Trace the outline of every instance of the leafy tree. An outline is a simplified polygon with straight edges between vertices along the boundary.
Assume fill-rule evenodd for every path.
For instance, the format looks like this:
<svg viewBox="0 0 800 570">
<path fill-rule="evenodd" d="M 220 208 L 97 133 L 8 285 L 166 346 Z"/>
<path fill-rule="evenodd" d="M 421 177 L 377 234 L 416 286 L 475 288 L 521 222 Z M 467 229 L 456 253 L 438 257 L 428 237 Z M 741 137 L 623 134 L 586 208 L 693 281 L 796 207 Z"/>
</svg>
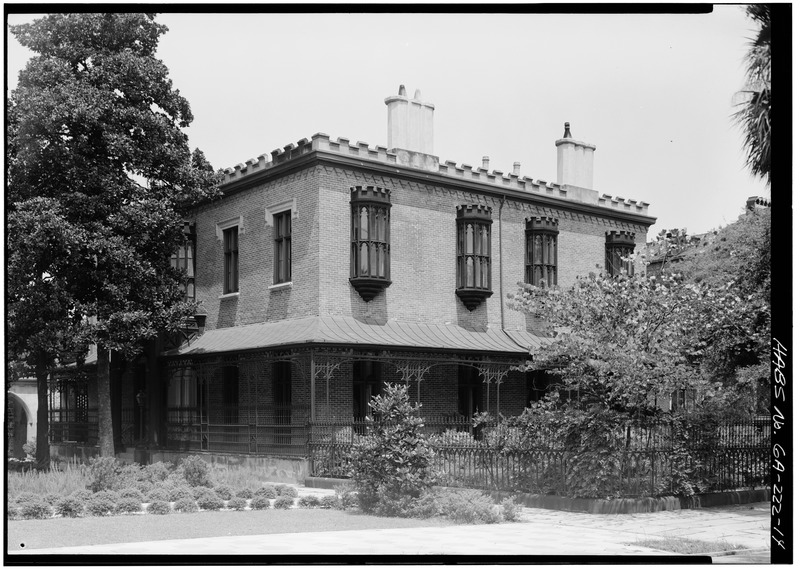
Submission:
<svg viewBox="0 0 800 570">
<path fill-rule="evenodd" d="M 195 203 L 216 196 L 216 180 L 201 153 L 190 154 L 184 129 L 193 119 L 188 102 L 172 86 L 166 66 L 154 56 L 159 37 L 168 30 L 150 14 L 53 14 L 10 29 L 20 43 L 34 52 L 8 102 L 6 210 L 9 214 L 9 253 L 10 329 L 20 332 L 16 353 L 32 355 L 38 371 L 49 369 L 75 341 L 98 343 L 99 446 L 103 455 L 114 454 L 110 399 L 109 354 L 113 349 L 129 359 L 141 351 L 142 343 L 164 331 L 173 331 L 195 308 L 184 301 L 180 286 L 184 276 L 170 267 L 170 255 L 182 241 L 182 218 Z"/>
<path fill-rule="evenodd" d="M 746 14 L 758 23 L 759 27 L 756 37 L 751 40 L 747 61 L 746 85 L 738 94 L 738 109 L 733 117 L 740 126 L 745 136 L 744 146 L 747 153 L 747 164 L 754 175 L 767 178 L 768 183 L 771 183 L 771 6 L 767 4 L 751 4 L 746 7 Z"/>
</svg>

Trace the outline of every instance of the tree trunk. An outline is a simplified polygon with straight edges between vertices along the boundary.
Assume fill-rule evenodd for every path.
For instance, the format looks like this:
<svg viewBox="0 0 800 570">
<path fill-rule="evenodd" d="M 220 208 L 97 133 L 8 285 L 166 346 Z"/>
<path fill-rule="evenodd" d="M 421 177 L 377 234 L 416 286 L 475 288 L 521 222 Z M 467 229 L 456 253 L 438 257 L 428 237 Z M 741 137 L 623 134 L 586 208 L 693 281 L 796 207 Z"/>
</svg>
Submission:
<svg viewBox="0 0 800 570">
<path fill-rule="evenodd" d="M 44 470 L 49 468 L 50 464 L 49 430 L 48 387 L 48 371 L 47 360 L 43 357 L 39 356 L 35 365 L 35 372 L 37 380 L 37 397 L 38 401 L 37 412 L 36 453 L 36 465 L 37 469 Z"/>
<path fill-rule="evenodd" d="M 98 440 L 100 455 L 104 457 L 108 456 L 112 457 L 115 455 L 114 442 L 114 433 L 111 406 L 110 381 L 110 354 L 108 350 L 98 344 L 97 371 L 98 415 Z"/>
</svg>

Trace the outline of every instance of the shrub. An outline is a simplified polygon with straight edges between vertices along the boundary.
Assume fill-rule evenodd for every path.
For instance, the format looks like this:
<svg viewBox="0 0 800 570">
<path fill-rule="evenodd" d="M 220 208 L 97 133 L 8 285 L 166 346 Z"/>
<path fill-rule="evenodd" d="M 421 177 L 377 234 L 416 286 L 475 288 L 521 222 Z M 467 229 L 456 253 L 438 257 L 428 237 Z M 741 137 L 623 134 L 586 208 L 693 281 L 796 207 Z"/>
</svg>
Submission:
<svg viewBox="0 0 800 570">
<path fill-rule="evenodd" d="M 40 496 L 33 493 L 24 492 L 16 496 L 14 500 L 14 504 L 21 506 L 27 503 L 38 501 L 40 500 Z"/>
<path fill-rule="evenodd" d="M 252 489 L 246 488 L 242 488 L 237 491 L 235 496 L 240 498 L 247 499 L 252 499 L 254 495 L 254 493 Z"/>
<path fill-rule="evenodd" d="M 78 517 L 83 513 L 85 501 L 72 496 L 68 496 L 60 499 L 55 504 L 55 513 L 64 517 Z"/>
<path fill-rule="evenodd" d="M 196 502 L 190 497 L 185 497 L 176 501 L 174 505 L 174 510 L 177 512 L 185 512 L 183 513 L 197 512 L 199 509 Z"/>
<path fill-rule="evenodd" d="M 294 506 L 294 499 L 285 495 L 281 495 L 275 500 L 274 507 L 276 509 L 289 509 Z"/>
<path fill-rule="evenodd" d="M 93 495 L 90 499 L 98 499 L 107 500 L 115 504 L 119 501 L 121 497 L 118 492 L 112 491 L 99 491 Z"/>
<path fill-rule="evenodd" d="M 127 513 L 136 513 L 142 511 L 142 501 L 141 501 L 134 497 L 123 497 L 117 502 L 116 507 L 116 512 L 124 514 Z"/>
<path fill-rule="evenodd" d="M 154 487 L 153 483 L 148 480 L 143 480 L 133 483 L 133 487 L 139 490 L 142 494 L 147 495 Z"/>
<path fill-rule="evenodd" d="M 68 496 L 82 502 L 84 504 L 90 500 L 94 496 L 92 492 L 87 489 L 78 490 L 73 492 Z"/>
<path fill-rule="evenodd" d="M 36 440 L 28 440 L 22 447 L 23 452 L 26 454 L 26 457 L 36 457 Z"/>
<path fill-rule="evenodd" d="M 146 498 L 148 502 L 165 501 L 169 501 L 169 493 L 166 489 L 157 487 L 153 489 L 148 493 Z"/>
<path fill-rule="evenodd" d="M 295 487 L 283 484 L 276 485 L 276 490 L 278 497 L 285 496 L 285 497 L 294 498 L 298 497 L 298 492 Z"/>
<path fill-rule="evenodd" d="M 166 489 L 168 493 L 169 500 L 174 502 L 184 498 L 189 498 L 187 499 L 193 500 L 193 493 L 191 488 L 184 486 L 178 486 Z"/>
<path fill-rule="evenodd" d="M 147 506 L 147 512 L 151 514 L 163 515 L 170 514 L 171 510 L 169 503 L 165 501 L 154 501 Z"/>
<path fill-rule="evenodd" d="M 201 456 L 193 455 L 183 459 L 180 467 L 184 477 L 188 484 L 193 487 L 211 487 L 208 464 Z"/>
<path fill-rule="evenodd" d="M 129 487 L 120 491 L 119 494 L 120 499 L 127 498 L 132 498 L 137 500 L 141 503 L 145 502 L 145 496 L 142 491 L 135 487 Z"/>
<path fill-rule="evenodd" d="M 7 520 L 16 520 L 20 518 L 20 511 L 19 507 L 9 502 L 6 506 Z"/>
<path fill-rule="evenodd" d="M 319 503 L 319 507 L 325 509 L 334 509 L 339 508 L 339 502 L 338 498 L 334 495 L 326 495 L 321 498 Z"/>
<path fill-rule="evenodd" d="M 114 502 L 106 498 L 95 496 L 88 501 L 86 505 L 86 512 L 93 516 L 105 516 L 115 511 L 116 507 Z"/>
<path fill-rule="evenodd" d="M 256 510 L 262 510 L 270 508 L 270 503 L 269 499 L 263 496 L 257 496 L 252 500 L 250 505 L 251 509 Z"/>
<path fill-rule="evenodd" d="M 218 510 L 224 507 L 224 502 L 216 494 L 209 490 L 207 492 L 201 495 L 197 499 L 197 503 L 200 508 L 206 510 Z"/>
<path fill-rule="evenodd" d="M 144 477 L 153 483 L 158 483 L 166 480 L 174 469 L 174 465 L 163 462 L 157 462 L 147 465 L 144 469 Z"/>
<path fill-rule="evenodd" d="M 213 493 L 213 490 L 207 487 L 192 487 L 192 495 L 195 500 L 204 495 L 209 493 Z"/>
<path fill-rule="evenodd" d="M 51 492 L 44 495 L 43 500 L 47 503 L 51 505 L 54 505 L 58 500 L 62 498 L 61 494 Z"/>
<path fill-rule="evenodd" d="M 522 507 L 516 503 L 510 498 L 506 498 L 501 504 L 501 508 L 503 519 L 510 522 L 516 521 L 520 520 L 522 512 Z"/>
<path fill-rule="evenodd" d="M 336 494 L 337 502 L 337 507 L 343 510 L 347 510 L 359 507 L 358 495 L 352 482 L 348 482 L 343 484 L 335 486 L 334 490 Z"/>
<path fill-rule="evenodd" d="M 232 499 L 234 495 L 232 490 L 229 486 L 225 485 L 220 485 L 214 488 L 214 492 L 222 499 L 226 501 Z"/>
<path fill-rule="evenodd" d="M 499 523 L 502 519 L 498 509 L 491 498 L 477 490 L 465 489 L 451 490 L 438 494 L 438 501 L 441 514 L 457 523 L 478 524 Z"/>
<path fill-rule="evenodd" d="M 91 491 L 96 492 L 104 490 L 111 490 L 116 486 L 120 476 L 121 467 L 115 457 L 92 457 L 89 462 L 89 471 L 90 481 L 88 487 Z"/>
<path fill-rule="evenodd" d="M 432 448 L 422 430 L 423 421 L 419 416 L 419 404 L 411 405 L 406 385 L 386 384 L 383 395 L 373 397 L 369 405 L 377 419 L 371 422 L 369 434 L 356 437 L 351 454 L 351 476 L 358 492 L 358 500 L 362 509 L 367 512 L 373 511 L 382 503 L 380 510 L 384 512 L 401 511 L 432 486 L 435 480 L 433 465 L 434 456 Z M 391 502 L 398 502 L 397 506 L 392 506 Z"/>
<path fill-rule="evenodd" d="M 257 497 L 263 497 L 269 499 L 273 499 L 277 497 L 277 493 L 275 487 L 267 485 L 262 487 L 255 491 L 254 496 Z"/>
<path fill-rule="evenodd" d="M 39 500 L 27 501 L 19 505 L 19 517 L 26 519 L 44 519 L 52 516 L 52 509 L 50 505 L 42 500 L 40 498 Z"/>
<path fill-rule="evenodd" d="M 239 511 L 245 509 L 247 505 L 247 500 L 243 498 L 239 497 L 235 497 L 228 501 L 227 508 Z"/>
<path fill-rule="evenodd" d="M 121 467 L 113 489 L 119 490 L 133 486 L 137 482 L 146 478 L 145 472 L 141 465 L 135 463 L 131 464 L 128 464 Z"/>
<path fill-rule="evenodd" d="M 300 498 L 298 502 L 298 506 L 305 508 L 316 508 L 320 506 L 320 501 L 318 497 L 312 495 L 308 495 Z"/>
</svg>

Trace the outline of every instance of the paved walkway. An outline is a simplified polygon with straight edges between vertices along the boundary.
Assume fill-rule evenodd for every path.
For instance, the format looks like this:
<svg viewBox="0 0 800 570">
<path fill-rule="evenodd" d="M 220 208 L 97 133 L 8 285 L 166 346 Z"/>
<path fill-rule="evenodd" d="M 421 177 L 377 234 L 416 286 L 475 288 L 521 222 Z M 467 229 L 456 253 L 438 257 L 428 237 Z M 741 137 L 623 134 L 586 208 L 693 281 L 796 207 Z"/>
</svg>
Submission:
<svg viewBox="0 0 800 570">
<path fill-rule="evenodd" d="M 155 541 L 27 550 L 24 554 L 69 554 L 218 555 L 281 555 L 304 554 L 327 555 L 415 555 L 419 554 L 470 555 L 667 555 L 672 553 L 629 544 L 644 538 L 675 536 L 711 541 L 724 540 L 731 544 L 746 547 L 738 556 L 714 556 L 714 562 L 769 562 L 769 516 L 768 503 L 757 504 L 715 508 L 620 515 L 597 515 L 529 508 L 523 509 L 524 522 L 489 525 L 465 525 L 445 527 L 318 532 Z M 301 489 L 302 494 L 325 494 L 322 490 Z"/>
</svg>

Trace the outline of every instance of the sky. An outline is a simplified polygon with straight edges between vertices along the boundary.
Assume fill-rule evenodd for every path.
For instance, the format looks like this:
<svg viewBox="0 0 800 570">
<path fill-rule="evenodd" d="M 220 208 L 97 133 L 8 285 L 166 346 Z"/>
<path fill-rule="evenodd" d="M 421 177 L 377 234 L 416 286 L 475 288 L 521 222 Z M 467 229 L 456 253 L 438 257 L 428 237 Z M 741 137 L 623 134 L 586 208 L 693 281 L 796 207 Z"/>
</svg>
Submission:
<svg viewBox="0 0 800 570">
<path fill-rule="evenodd" d="M 490 169 L 511 172 L 514 162 L 521 162 L 521 175 L 556 183 L 556 140 L 563 136 L 564 122 L 570 122 L 573 138 L 596 145 L 593 186 L 599 193 L 650 203 L 649 214 L 658 219 L 647 234 L 650 240 L 662 229 L 686 228 L 689 233 L 704 232 L 736 220 L 749 196 L 769 196 L 769 187 L 746 170 L 741 132 L 732 120 L 734 94 L 744 85 L 744 59 L 756 26 L 739 6 L 725 5 L 701 15 L 596 15 L 412 13 L 394 14 L 274 14 L 162 13 L 156 19 L 170 28 L 160 41 L 157 55 L 168 66 L 173 84 L 189 101 L 195 119 L 187 131 L 191 148 L 200 147 L 214 168 L 228 168 L 319 132 L 375 145 L 387 146 L 387 113 L 384 101 L 404 83 L 410 96 L 420 88 L 423 100 L 434 104 L 434 154 L 441 159 L 479 166 L 483 156 L 490 156 Z M 30 54 L 9 34 L 7 60 L 10 90 Z M 30 15 L 8 15 L 9 24 L 32 20 Z"/>
</svg>

